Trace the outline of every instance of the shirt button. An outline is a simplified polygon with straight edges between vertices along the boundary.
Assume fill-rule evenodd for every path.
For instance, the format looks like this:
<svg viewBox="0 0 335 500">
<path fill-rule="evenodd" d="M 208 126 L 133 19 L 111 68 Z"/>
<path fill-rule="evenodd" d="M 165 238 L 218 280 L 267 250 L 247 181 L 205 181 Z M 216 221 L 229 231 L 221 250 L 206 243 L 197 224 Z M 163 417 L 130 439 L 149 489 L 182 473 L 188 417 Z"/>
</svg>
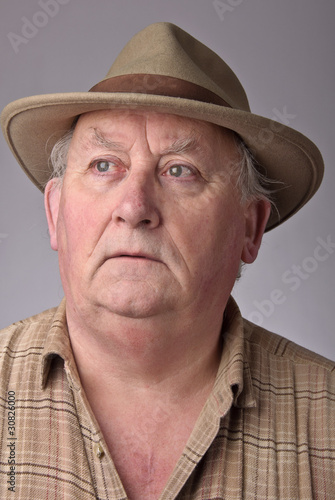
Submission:
<svg viewBox="0 0 335 500">
<path fill-rule="evenodd" d="M 95 443 L 94 446 L 94 452 L 99 459 L 103 457 L 104 455 L 104 451 L 100 443 Z"/>
</svg>

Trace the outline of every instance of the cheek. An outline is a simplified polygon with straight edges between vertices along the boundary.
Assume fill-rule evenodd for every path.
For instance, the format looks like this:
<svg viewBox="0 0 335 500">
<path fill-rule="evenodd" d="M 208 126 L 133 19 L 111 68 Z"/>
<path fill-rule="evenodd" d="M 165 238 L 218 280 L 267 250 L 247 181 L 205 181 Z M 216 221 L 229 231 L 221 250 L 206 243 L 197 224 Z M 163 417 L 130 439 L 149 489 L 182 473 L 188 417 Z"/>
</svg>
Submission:
<svg viewBox="0 0 335 500">
<path fill-rule="evenodd" d="M 180 244 L 180 248 L 183 254 L 188 256 L 189 264 L 195 272 L 209 280 L 215 280 L 217 275 L 229 274 L 236 275 L 240 262 L 244 240 L 244 218 L 239 206 L 234 203 L 226 203 L 220 202 L 205 206 L 189 215 L 180 226 L 182 228 L 179 232 Z"/>
<path fill-rule="evenodd" d="M 66 260 L 75 267 L 80 263 L 82 258 L 89 255 L 92 252 L 98 238 L 100 229 L 99 226 L 99 215 L 100 211 L 96 208 L 95 203 L 80 195 L 75 197 L 70 198 L 61 205 L 58 221 L 58 228 L 59 252 L 61 257 Z"/>
<path fill-rule="evenodd" d="M 194 243 L 201 249 L 203 246 L 212 245 L 214 251 L 215 247 L 228 248 L 235 245 L 237 241 L 243 239 L 244 231 L 244 217 L 240 206 L 235 201 L 223 200 L 214 200 L 207 203 L 197 205 L 195 200 L 195 207 L 190 210 L 184 225 L 186 231 L 190 232 Z"/>
</svg>

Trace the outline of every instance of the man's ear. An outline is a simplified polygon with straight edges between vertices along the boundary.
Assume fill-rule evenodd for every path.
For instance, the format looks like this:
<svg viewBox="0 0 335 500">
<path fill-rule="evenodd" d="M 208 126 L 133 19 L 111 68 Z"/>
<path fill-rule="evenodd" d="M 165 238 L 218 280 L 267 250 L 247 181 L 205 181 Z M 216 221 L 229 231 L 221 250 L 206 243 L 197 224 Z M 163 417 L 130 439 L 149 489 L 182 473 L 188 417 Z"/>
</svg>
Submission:
<svg viewBox="0 0 335 500">
<path fill-rule="evenodd" d="M 247 264 L 254 262 L 257 257 L 265 229 L 271 210 L 271 203 L 267 200 L 259 200 L 257 201 L 252 201 L 248 206 L 245 213 L 246 219 L 246 225 L 245 242 L 241 258 Z"/>
<path fill-rule="evenodd" d="M 47 184 L 45 189 L 44 196 L 44 200 L 45 208 L 49 231 L 50 237 L 50 245 L 53 250 L 58 250 L 57 233 L 57 224 L 61 192 L 60 179 L 51 179 Z"/>
</svg>

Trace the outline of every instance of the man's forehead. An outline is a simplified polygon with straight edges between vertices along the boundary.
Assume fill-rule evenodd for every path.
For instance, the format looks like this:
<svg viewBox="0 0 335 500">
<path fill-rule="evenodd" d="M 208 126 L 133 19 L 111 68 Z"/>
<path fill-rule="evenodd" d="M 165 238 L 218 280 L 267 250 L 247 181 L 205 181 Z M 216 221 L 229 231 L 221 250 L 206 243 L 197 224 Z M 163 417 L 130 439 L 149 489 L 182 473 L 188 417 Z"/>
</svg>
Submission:
<svg viewBox="0 0 335 500">
<path fill-rule="evenodd" d="M 189 135 L 185 133 L 185 137 L 179 137 L 175 139 L 171 139 L 169 142 L 169 146 L 162 151 L 166 154 L 170 152 L 178 153 L 182 154 L 188 151 L 195 150 L 199 148 L 200 142 L 196 136 L 192 133 Z M 108 135 L 103 131 L 97 127 L 90 127 L 91 136 L 90 140 L 93 145 L 107 149 L 120 150 L 124 149 L 125 145 L 121 142 L 119 142 L 109 139 Z"/>
<path fill-rule="evenodd" d="M 168 144 L 173 145 L 174 149 L 184 153 L 186 150 L 210 147 L 210 143 L 220 141 L 232 139 L 234 135 L 232 131 L 208 122 L 203 121 L 166 113 L 160 113 L 150 110 L 103 110 L 86 113 L 80 116 L 75 129 L 75 135 L 79 140 L 83 139 L 90 142 L 93 146 L 117 149 L 123 147 L 128 138 L 128 134 L 131 129 L 134 132 L 146 129 L 151 127 L 151 133 Z"/>
</svg>

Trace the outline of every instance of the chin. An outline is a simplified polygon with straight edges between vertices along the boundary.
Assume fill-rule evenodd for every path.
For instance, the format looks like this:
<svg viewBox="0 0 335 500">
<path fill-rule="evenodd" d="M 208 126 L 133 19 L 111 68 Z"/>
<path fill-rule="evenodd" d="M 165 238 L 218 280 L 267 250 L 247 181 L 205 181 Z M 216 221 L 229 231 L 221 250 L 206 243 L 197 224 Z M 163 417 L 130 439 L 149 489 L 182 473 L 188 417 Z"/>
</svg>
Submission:
<svg viewBox="0 0 335 500">
<path fill-rule="evenodd" d="M 117 303 L 107 304 L 106 303 L 101 305 L 106 312 L 120 317 L 132 319 L 144 319 L 152 317 L 157 315 L 161 312 L 159 307 L 149 304 L 144 305 L 140 304 L 115 304 Z"/>
<path fill-rule="evenodd" d="M 161 297 L 154 293 L 152 289 L 145 293 L 145 287 L 140 287 L 143 289 L 134 294 L 134 289 L 131 294 L 120 293 L 106 293 L 99 297 L 101 300 L 95 301 L 103 307 L 105 311 L 122 317 L 126 317 L 136 319 L 141 319 L 154 316 L 163 312 L 166 302 L 165 298 Z M 134 286 L 133 288 L 138 288 Z"/>
</svg>

